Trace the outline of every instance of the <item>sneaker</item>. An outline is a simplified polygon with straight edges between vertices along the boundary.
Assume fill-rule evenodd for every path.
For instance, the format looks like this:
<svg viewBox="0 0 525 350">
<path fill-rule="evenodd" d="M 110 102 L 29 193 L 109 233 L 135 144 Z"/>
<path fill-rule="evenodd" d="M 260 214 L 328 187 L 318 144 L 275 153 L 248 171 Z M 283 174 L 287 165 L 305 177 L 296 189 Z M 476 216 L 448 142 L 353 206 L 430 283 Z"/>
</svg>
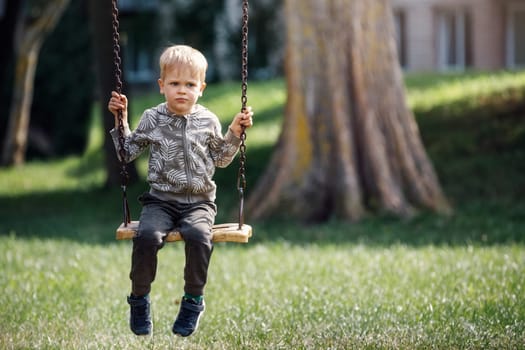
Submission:
<svg viewBox="0 0 525 350">
<path fill-rule="evenodd" d="M 198 327 L 200 318 L 205 309 L 205 305 L 204 300 L 199 304 L 194 301 L 190 299 L 182 298 L 180 310 L 178 315 L 174 323 L 172 330 L 174 334 L 184 337 L 191 335 Z"/>
<path fill-rule="evenodd" d="M 128 296 L 127 299 L 128 303 L 130 306 L 130 322 L 129 320 L 130 327 L 133 333 L 137 335 L 147 335 L 151 333 L 153 324 L 151 318 L 150 302 L 149 295 L 140 297 Z"/>
</svg>

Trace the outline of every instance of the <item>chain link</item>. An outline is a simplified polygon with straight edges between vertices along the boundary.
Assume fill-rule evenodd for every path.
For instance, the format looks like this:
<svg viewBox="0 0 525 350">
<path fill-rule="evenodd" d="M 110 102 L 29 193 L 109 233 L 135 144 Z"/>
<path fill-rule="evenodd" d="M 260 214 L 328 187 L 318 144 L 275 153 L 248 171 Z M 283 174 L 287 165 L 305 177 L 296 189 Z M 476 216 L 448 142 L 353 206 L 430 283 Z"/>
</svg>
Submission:
<svg viewBox="0 0 525 350">
<path fill-rule="evenodd" d="M 241 40 L 241 59 L 242 63 L 241 72 L 241 113 L 247 108 L 247 90 L 248 68 L 248 11 L 249 9 L 248 0 L 242 0 L 242 17 Z M 239 149 L 240 154 L 239 159 L 239 167 L 237 181 L 237 185 L 239 196 L 239 228 L 241 230 L 244 223 L 244 195 L 246 187 L 246 144 L 245 146 L 246 136 L 245 127 L 242 127 L 241 136 L 240 134 L 241 143 Z"/>
<path fill-rule="evenodd" d="M 123 220 L 125 227 L 131 220 L 126 191 L 129 178 L 129 175 L 127 170 L 126 159 L 124 131 L 123 118 L 123 110 L 118 110 L 118 127 L 119 135 L 118 139 L 119 145 L 120 170 L 121 180 L 121 185 L 123 193 Z M 122 94 L 122 71 L 121 67 L 122 63 L 120 52 L 119 18 L 118 20 L 119 13 L 117 3 L 118 0 L 112 0 L 112 17 L 113 39 L 113 56 L 115 85 L 115 90 L 118 94 Z"/>
</svg>

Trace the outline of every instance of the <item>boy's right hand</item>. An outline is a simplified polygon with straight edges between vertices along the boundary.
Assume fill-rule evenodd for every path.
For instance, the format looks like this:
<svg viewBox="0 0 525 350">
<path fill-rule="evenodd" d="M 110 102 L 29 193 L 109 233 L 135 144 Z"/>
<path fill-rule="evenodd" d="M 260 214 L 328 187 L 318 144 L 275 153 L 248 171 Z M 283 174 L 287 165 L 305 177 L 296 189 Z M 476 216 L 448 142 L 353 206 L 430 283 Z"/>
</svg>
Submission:
<svg viewBox="0 0 525 350">
<path fill-rule="evenodd" d="M 113 90 L 108 105 L 108 110 L 114 115 L 115 119 L 115 128 L 117 128 L 119 123 L 118 118 L 118 114 L 119 110 L 122 110 L 123 125 L 126 127 L 128 124 L 127 111 L 128 101 L 126 96 L 122 94 L 119 94 Z"/>
</svg>

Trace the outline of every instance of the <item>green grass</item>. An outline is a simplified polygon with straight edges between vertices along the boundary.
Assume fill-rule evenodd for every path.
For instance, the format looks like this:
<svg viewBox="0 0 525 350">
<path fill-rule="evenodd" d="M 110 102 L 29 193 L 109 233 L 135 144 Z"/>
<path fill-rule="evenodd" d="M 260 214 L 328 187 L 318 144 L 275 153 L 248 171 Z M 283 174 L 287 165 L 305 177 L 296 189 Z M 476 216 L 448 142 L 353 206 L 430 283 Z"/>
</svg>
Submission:
<svg viewBox="0 0 525 350">
<path fill-rule="evenodd" d="M 175 301 L 180 297 L 183 256 L 182 245 L 170 245 L 161 252 L 158 277 L 152 295 L 154 309 L 155 334 L 152 339 L 136 338 L 127 329 L 127 306 L 123 297 L 129 285 L 126 277 L 130 250 L 129 244 L 93 245 L 61 240 L 37 239 L 23 240 L 12 237 L 2 237 L 3 257 L 0 263 L 3 273 L 0 278 L 4 292 L 0 340 L 3 348 L 68 349 L 141 349 L 145 348 L 224 349 L 284 349 L 443 348 L 514 349 L 523 347 L 524 311 L 523 290 L 525 275 L 523 246 L 513 245 L 486 247 L 465 246 L 451 247 L 424 246 L 416 248 L 402 244 L 380 247 L 357 244 L 332 245 L 322 244 L 291 245 L 284 242 L 259 244 L 248 246 L 220 246 L 215 250 L 207 292 L 207 308 L 198 333 L 186 340 L 170 335 L 170 328 L 178 309 Z"/>
<path fill-rule="evenodd" d="M 408 105 L 417 111 L 429 111 L 440 108 L 452 111 L 451 107 L 456 107 L 459 114 L 464 114 L 466 109 L 471 109 L 478 106 L 488 107 L 497 107 L 499 102 L 507 99 L 507 103 L 512 98 L 522 98 L 525 94 L 524 88 L 525 84 L 525 72 L 506 71 L 496 73 L 489 72 L 450 73 L 446 74 L 429 73 L 423 74 L 409 74 L 406 78 L 406 83 L 409 89 Z"/>
<path fill-rule="evenodd" d="M 34 161 L 21 168 L 0 169 L 0 285 L 4 294 L 0 301 L 0 349 L 412 349 L 524 349 L 525 309 L 525 205 L 522 198 L 525 193 L 525 115 L 516 111 L 525 87 L 525 72 L 407 76 L 408 99 L 416 114 L 425 143 L 456 214 L 447 218 L 424 212 L 410 221 L 386 217 L 369 217 L 358 223 L 329 222 L 315 227 L 280 221 L 252 222 L 255 235 L 248 245 L 218 244 L 214 252 L 206 291 L 207 309 L 198 332 L 186 340 L 170 334 L 182 289 L 183 244 L 169 244 L 160 253 L 159 270 L 152 294 L 155 329 L 153 338 L 136 338 L 127 328 L 128 307 L 124 299 L 129 290 L 130 242 L 114 242 L 114 230 L 120 220 L 120 189 L 101 189 L 104 178 L 100 148 L 102 133 L 95 123 L 86 155 L 44 162 Z M 256 126 L 248 132 L 248 177 L 250 187 L 264 168 L 280 130 L 285 96 L 283 80 L 249 84 L 249 99 L 257 112 Z M 223 84 L 207 88 L 204 103 L 223 117 L 224 125 L 239 108 L 238 84 Z M 218 172 L 220 221 L 228 220 L 236 205 L 235 166 Z M 141 110 L 158 101 L 156 94 L 132 100 L 136 123 Z M 142 182 L 128 189 L 134 218 L 140 210 L 134 198 L 146 188 Z"/>
</svg>

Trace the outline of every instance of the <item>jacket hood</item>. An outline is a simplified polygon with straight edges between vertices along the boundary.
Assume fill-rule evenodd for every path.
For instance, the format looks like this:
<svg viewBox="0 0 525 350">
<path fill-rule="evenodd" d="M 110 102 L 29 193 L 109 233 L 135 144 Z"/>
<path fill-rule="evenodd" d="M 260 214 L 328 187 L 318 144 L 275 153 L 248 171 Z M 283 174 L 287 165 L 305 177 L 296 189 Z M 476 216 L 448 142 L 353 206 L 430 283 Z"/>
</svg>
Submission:
<svg viewBox="0 0 525 350">
<path fill-rule="evenodd" d="M 168 103 L 164 102 L 158 105 L 157 105 L 156 109 L 159 114 L 165 115 L 171 117 L 182 117 L 187 118 L 187 117 L 201 113 L 204 110 L 206 110 L 206 108 L 199 104 L 195 104 L 191 113 L 184 115 L 179 115 L 171 113 L 168 109 L 167 104 Z"/>
</svg>

